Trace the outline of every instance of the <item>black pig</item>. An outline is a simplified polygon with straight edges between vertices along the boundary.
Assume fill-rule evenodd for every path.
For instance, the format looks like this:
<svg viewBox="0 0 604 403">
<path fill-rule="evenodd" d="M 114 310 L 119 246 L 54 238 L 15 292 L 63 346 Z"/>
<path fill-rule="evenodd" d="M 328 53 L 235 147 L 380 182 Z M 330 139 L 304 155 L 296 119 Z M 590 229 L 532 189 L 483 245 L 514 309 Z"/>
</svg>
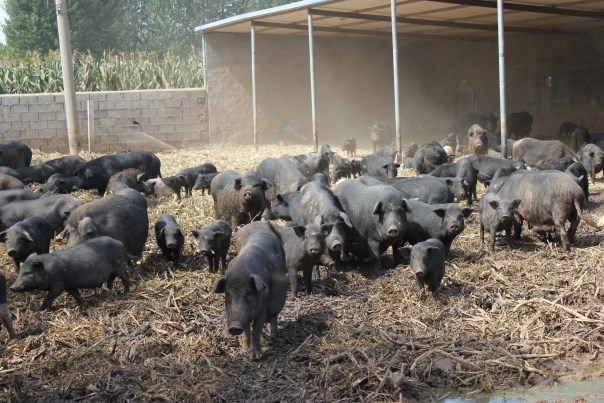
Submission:
<svg viewBox="0 0 604 403">
<path fill-rule="evenodd" d="M 6 230 L 0 233 L 0 242 L 4 242 L 7 253 L 11 258 L 17 274 L 20 268 L 20 262 L 24 262 L 27 257 L 33 253 L 43 254 L 49 252 L 50 243 L 54 235 L 54 230 L 43 217 L 32 216 L 15 224 Z"/>
<path fill-rule="evenodd" d="M 193 236 L 197 239 L 199 252 L 207 258 L 209 271 L 213 273 L 218 270 L 220 259 L 222 262 L 222 273 L 226 272 L 227 263 L 226 259 L 228 250 L 230 246 L 232 231 L 231 227 L 226 221 L 220 220 L 216 220 L 211 225 L 200 231 L 192 231 Z"/>
<path fill-rule="evenodd" d="M 184 233 L 172 215 L 164 214 L 156 221 L 154 228 L 157 242 L 164 256 L 176 266 L 178 265 L 185 239 L 184 238 Z"/>
</svg>

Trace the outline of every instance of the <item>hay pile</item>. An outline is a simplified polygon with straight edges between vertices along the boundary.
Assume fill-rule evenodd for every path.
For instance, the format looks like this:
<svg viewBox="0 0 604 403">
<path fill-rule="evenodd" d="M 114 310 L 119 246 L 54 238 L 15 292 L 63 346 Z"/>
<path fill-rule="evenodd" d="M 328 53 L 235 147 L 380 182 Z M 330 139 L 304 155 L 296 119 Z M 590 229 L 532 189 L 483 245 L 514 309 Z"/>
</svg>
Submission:
<svg viewBox="0 0 604 403">
<path fill-rule="evenodd" d="M 36 312 L 45 293 L 8 293 L 20 339 L 5 343 L 6 332 L 0 334 L 0 400 L 136 400 L 140 401 L 277 400 L 354 400 L 383 401 L 439 398 L 452 388 L 469 395 L 523 385 L 540 384 L 565 375 L 602 376 L 604 369 L 598 355 L 604 346 L 603 234 L 581 224 L 573 250 L 566 254 L 558 244 L 542 244 L 527 230 L 519 247 L 508 253 L 500 240 L 493 255 L 479 246 L 477 213 L 468 218 L 465 232 L 454 241 L 443 288 L 433 297 L 422 298 L 412 273 L 405 265 L 377 272 L 356 261 L 337 273 L 322 272 L 313 295 L 288 300 L 279 318 L 279 339 L 263 339 L 263 360 L 250 362 L 239 348 L 239 340 L 226 332 L 223 297 L 209 293 L 219 274 L 209 274 L 205 261 L 194 251 L 191 230 L 203 228 L 214 220 L 212 197 L 197 194 L 180 202 L 172 200 L 148 201 L 151 226 L 162 213 L 173 213 L 188 234 L 183 267 L 175 268 L 159 255 L 152 230 L 141 263 L 131 269 L 131 292 L 123 296 L 119 281 L 116 290 L 83 291 L 88 307 L 82 312 L 66 293 L 57 299 L 51 312 Z M 254 167 L 263 157 L 308 152 L 308 147 L 262 147 L 259 157 L 247 146 L 159 153 L 164 176 L 203 162 L 213 161 L 220 170 L 231 168 L 241 171 Z M 598 218 L 603 214 L 603 180 L 599 178 L 587 211 Z M 9 285 L 16 276 L 4 251 L 0 257 Z M 82 190 L 74 195 L 89 200 L 98 196 Z M 34 155 L 35 163 L 57 156 L 38 154 Z M 52 248 L 64 248 L 65 240 L 56 239 Z"/>
</svg>

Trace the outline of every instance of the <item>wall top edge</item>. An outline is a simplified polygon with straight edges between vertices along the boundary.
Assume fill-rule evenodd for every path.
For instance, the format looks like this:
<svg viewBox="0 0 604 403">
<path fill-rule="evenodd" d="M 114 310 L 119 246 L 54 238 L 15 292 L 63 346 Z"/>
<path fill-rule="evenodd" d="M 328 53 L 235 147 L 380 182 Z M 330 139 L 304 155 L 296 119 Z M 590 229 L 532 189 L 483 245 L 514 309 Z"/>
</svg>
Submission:
<svg viewBox="0 0 604 403">
<path fill-rule="evenodd" d="M 144 92 L 148 93 L 153 92 L 173 92 L 196 91 L 201 91 L 205 97 L 206 92 L 205 87 L 195 87 L 193 88 L 185 88 L 163 89 L 152 89 L 134 90 L 112 91 L 96 91 L 76 92 L 76 95 L 106 94 L 119 93 L 139 93 Z M 34 97 L 48 95 L 63 95 L 63 92 L 42 92 L 44 93 L 12 94 L 0 94 L 0 97 Z"/>
</svg>

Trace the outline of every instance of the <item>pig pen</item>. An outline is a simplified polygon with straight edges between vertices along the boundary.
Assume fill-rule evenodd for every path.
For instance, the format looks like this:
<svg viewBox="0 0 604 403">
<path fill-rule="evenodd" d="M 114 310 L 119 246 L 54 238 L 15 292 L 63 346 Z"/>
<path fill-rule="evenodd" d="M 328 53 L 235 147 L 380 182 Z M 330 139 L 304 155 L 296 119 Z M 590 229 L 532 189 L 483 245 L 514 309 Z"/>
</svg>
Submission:
<svg viewBox="0 0 604 403">
<path fill-rule="evenodd" d="M 365 267 L 363 262 L 351 262 L 339 273 L 328 275 L 323 268 L 320 281 L 313 282 L 314 295 L 301 294 L 294 302 L 289 297 L 279 317 L 279 339 L 263 339 L 263 359 L 251 362 L 239 347 L 239 337 L 230 336 L 225 329 L 224 296 L 210 293 L 219 275 L 209 273 L 205 259 L 196 252 L 190 231 L 202 229 L 214 220 L 212 197 L 197 191 L 181 201 L 149 199 L 150 230 L 142 261 L 130 268 L 131 290 L 129 294 L 103 289 L 82 291 L 87 307 L 83 312 L 66 292 L 58 298 L 50 312 L 37 312 L 45 292 L 7 293 L 19 339 L 8 341 L 5 329 L 0 332 L 0 399 L 4 401 L 127 401 L 302 401 L 395 401 L 440 399 L 453 391 L 474 395 L 524 386 L 547 385 L 565 378 L 603 377 L 604 367 L 599 355 L 604 347 L 604 234 L 581 224 L 570 254 L 563 251 L 559 244 L 542 244 L 530 230 L 524 230 L 520 246 L 508 252 L 499 238 L 494 255 L 479 245 L 478 208 L 466 221 L 466 230 L 454 241 L 442 288 L 434 297 L 422 298 L 414 277 L 407 265 L 376 271 Z M 224 146 L 212 148 L 159 153 L 164 177 L 203 162 L 213 162 L 220 171 L 229 168 L 241 171 L 253 168 L 265 157 L 308 152 L 309 146 L 261 146 L 259 156 L 249 146 Z M 174 215 L 187 234 L 182 267 L 174 268 L 159 252 L 152 229 L 157 218 L 166 212 Z M 604 180 L 600 175 L 585 211 L 597 220 L 604 212 Z M 17 277 L 4 250 L 0 257 L 9 286 Z M 32 165 L 59 156 L 35 152 Z M 98 197 L 95 191 L 77 191 L 74 196 L 88 200 Z M 65 241 L 58 236 L 50 247 L 54 250 L 65 247 Z M 402 169 L 398 176 L 413 176 L 414 172 Z M 235 255 L 232 245 L 229 260 Z M 81 154 L 87 159 L 98 156 Z"/>
</svg>

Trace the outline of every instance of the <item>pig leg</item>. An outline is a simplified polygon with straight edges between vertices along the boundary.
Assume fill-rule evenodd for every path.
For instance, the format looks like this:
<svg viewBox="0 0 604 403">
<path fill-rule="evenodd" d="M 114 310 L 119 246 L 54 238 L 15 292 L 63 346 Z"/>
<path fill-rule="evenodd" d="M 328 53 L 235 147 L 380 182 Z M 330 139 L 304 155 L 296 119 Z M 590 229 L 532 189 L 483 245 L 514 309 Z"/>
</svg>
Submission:
<svg viewBox="0 0 604 403">
<path fill-rule="evenodd" d="M 381 267 L 380 252 L 380 247 L 379 242 L 371 240 L 369 240 L 368 243 L 369 247 L 374 259 L 376 260 L 376 268 L 381 271 L 382 265 Z"/>
<path fill-rule="evenodd" d="M 508 251 L 511 251 L 512 247 L 511 231 L 511 227 L 507 227 L 506 229 L 505 227 L 505 235 L 507 246 Z"/>
<path fill-rule="evenodd" d="M 490 245 L 489 249 L 491 253 L 493 253 L 495 249 L 496 230 L 496 228 L 495 227 L 491 227 L 490 230 Z"/>
<path fill-rule="evenodd" d="M 221 257 L 216 254 L 214 254 L 213 257 L 213 272 L 217 272 L 219 267 L 220 258 Z M 223 265 L 224 267 L 224 264 Z M 224 274 L 224 271 L 223 272 Z"/>
<path fill-rule="evenodd" d="M 484 234 L 485 230 L 484 225 L 481 221 L 480 226 L 480 244 L 483 245 L 484 243 Z"/>
<path fill-rule="evenodd" d="M 81 309 L 84 306 L 85 302 L 84 300 L 77 289 L 72 289 L 74 290 L 67 290 L 67 291 L 77 302 Z"/>
<path fill-rule="evenodd" d="M 418 285 L 421 290 L 424 290 L 425 283 L 424 282 L 424 273 L 422 272 L 418 272 L 420 273 L 416 273 L 416 278 Z"/>
<path fill-rule="evenodd" d="M 39 309 L 40 311 L 47 310 L 50 308 L 53 302 L 65 289 L 65 288 L 62 284 L 56 283 L 50 286 L 50 288 L 40 308 Z"/>
<path fill-rule="evenodd" d="M 290 283 L 290 287 L 292 296 L 292 299 L 296 299 L 297 295 L 298 288 L 297 279 L 297 268 L 295 267 L 288 267 L 288 275 Z"/>
<path fill-rule="evenodd" d="M 0 304 L 0 319 L 3 323 L 7 329 L 9 336 L 10 339 L 14 339 L 18 337 L 17 336 L 14 330 L 10 311 L 8 303 L 2 303 L 4 304 Z"/>
<path fill-rule="evenodd" d="M 227 258 L 227 253 L 226 251 L 222 254 L 221 259 L 222 266 L 221 273 L 223 274 L 226 272 L 227 268 L 227 261 L 226 256 Z"/>
<path fill-rule="evenodd" d="M 13 258 L 12 261 L 13 259 L 13 265 L 16 272 L 19 273 L 20 267 L 20 262 L 17 260 Z"/>
<path fill-rule="evenodd" d="M 250 357 L 251 360 L 258 360 L 262 357 L 261 344 L 261 337 L 264 324 L 263 318 L 258 320 L 254 321 L 252 328 L 251 337 L 251 345 L 249 349 Z"/>
<path fill-rule="evenodd" d="M 111 273 L 108 278 L 107 281 L 107 288 L 110 290 L 112 290 L 114 281 L 117 276 L 117 274 L 115 273 Z"/>
<path fill-rule="evenodd" d="M 207 252 L 209 253 L 206 255 L 208 267 L 209 270 L 212 274 L 214 271 L 214 255 L 211 254 L 211 252 Z"/>
<path fill-rule="evenodd" d="M 120 278 L 122 282 L 124 291 L 122 292 L 126 293 L 129 292 L 129 276 L 127 272 L 124 267 L 121 267 L 117 269 L 116 268 L 117 274 Z"/>
<path fill-rule="evenodd" d="M 303 268 L 303 276 L 306 288 L 306 291 L 307 295 L 313 294 L 312 293 L 312 278 L 313 266 L 307 265 L 307 266 Z"/>
</svg>

